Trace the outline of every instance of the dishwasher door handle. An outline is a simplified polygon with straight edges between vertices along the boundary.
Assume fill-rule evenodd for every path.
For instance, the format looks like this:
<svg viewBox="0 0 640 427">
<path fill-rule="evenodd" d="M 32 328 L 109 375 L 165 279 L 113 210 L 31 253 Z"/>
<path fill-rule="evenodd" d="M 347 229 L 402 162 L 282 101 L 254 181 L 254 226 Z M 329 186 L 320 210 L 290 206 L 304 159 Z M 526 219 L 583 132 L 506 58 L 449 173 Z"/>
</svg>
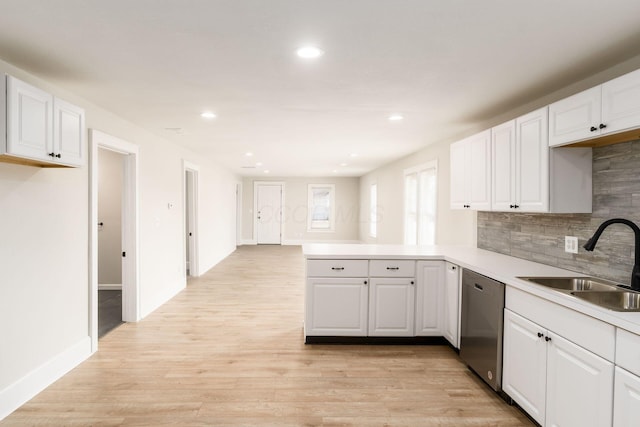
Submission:
<svg viewBox="0 0 640 427">
<path fill-rule="evenodd" d="M 482 286 L 477 283 L 475 283 L 474 286 L 475 289 L 481 291 L 483 291 L 484 290 Z"/>
</svg>

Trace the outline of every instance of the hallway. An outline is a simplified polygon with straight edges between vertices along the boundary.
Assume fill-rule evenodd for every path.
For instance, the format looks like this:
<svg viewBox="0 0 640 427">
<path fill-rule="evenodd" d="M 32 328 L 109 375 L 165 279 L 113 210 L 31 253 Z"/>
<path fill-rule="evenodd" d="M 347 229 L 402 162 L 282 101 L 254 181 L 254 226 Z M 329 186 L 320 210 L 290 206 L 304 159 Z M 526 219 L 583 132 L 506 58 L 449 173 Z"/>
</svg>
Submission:
<svg viewBox="0 0 640 427">
<path fill-rule="evenodd" d="M 4 426 L 39 425 L 82 425 L 297 426 L 301 425 L 364 426 L 486 426 L 490 425 L 511 426 L 533 425 L 517 409 L 509 406 L 471 373 L 448 346 L 372 346 L 304 345 L 302 330 L 304 287 L 304 264 L 300 246 L 243 246 L 202 277 L 190 280 L 187 289 L 139 323 L 125 323 L 101 339 L 98 352 L 89 359 L 0 423 Z"/>
</svg>

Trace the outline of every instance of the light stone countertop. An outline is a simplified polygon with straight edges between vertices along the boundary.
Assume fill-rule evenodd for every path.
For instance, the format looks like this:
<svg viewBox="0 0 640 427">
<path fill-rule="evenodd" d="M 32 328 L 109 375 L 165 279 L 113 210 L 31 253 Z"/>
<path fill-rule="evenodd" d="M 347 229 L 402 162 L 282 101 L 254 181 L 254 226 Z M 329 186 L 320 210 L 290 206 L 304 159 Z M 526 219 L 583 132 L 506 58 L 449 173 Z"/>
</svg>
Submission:
<svg viewBox="0 0 640 427">
<path fill-rule="evenodd" d="M 513 287 L 619 327 L 640 335 L 640 312 L 619 312 L 606 309 L 579 299 L 569 294 L 561 292 L 517 278 L 521 276 L 555 277 L 578 276 L 584 275 L 572 271 L 467 246 L 437 246 L 383 245 L 359 244 L 314 244 L 303 244 L 303 253 L 306 259 L 402 259 L 425 260 L 445 260 L 492 278 Z"/>
</svg>

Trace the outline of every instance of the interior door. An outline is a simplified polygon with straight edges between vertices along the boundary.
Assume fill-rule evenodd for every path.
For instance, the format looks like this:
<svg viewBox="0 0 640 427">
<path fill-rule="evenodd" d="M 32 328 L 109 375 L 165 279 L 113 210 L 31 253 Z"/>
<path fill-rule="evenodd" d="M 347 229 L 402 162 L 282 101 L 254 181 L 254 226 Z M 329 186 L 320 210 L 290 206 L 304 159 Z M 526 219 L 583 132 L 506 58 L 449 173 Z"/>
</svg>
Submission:
<svg viewBox="0 0 640 427">
<path fill-rule="evenodd" d="M 282 204 L 282 188 L 281 184 L 259 184 L 257 187 L 257 204 L 256 208 L 257 222 L 256 232 L 257 244 L 281 244 L 281 226 Z"/>
</svg>

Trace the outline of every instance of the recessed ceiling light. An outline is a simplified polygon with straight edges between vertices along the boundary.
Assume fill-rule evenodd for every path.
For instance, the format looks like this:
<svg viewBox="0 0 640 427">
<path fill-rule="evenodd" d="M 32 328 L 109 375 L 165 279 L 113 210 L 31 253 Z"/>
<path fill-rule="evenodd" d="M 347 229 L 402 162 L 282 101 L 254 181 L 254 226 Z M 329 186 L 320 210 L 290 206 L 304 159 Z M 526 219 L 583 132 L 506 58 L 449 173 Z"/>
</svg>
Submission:
<svg viewBox="0 0 640 427">
<path fill-rule="evenodd" d="M 393 114 L 388 117 L 388 120 L 393 121 L 399 121 L 403 120 L 403 116 L 399 114 Z"/>
<path fill-rule="evenodd" d="M 302 57 L 300 58 L 310 59 L 317 58 L 323 55 L 324 51 L 316 47 L 312 46 L 306 46 L 299 48 L 296 52 L 297 56 Z"/>
<path fill-rule="evenodd" d="M 262 162 L 258 162 L 254 164 L 256 165 L 254 166 L 258 167 L 263 165 L 263 164 Z"/>
<path fill-rule="evenodd" d="M 348 166 L 348 163 L 344 162 L 342 163 L 340 163 L 339 166 L 344 167 Z"/>
<path fill-rule="evenodd" d="M 352 158 L 354 158 L 358 156 L 358 154 L 356 153 L 351 153 L 350 156 Z"/>
<path fill-rule="evenodd" d="M 270 173 L 270 171 L 268 170 L 264 170 L 265 175 L 266 174 Z"/>
<path fill-rule="evenodd" d="M 332 173 L 338 173 L 338 170 L 334 170 L 336 169 L 332 170 Z"/>
<path fill-rule="evenodd" d="M 254 155 L 253 154 L 252 152 L 246 152 L 245 155 L 246 157 L 250 157 Z"/>
<path fill-rule="evenodd" d="M 201 117 L 207 119 L 212 119 L 216 118 L 216 114 L 212 112 L 208 111 L 206 111 L 201 113 Z"/>
</svg>

